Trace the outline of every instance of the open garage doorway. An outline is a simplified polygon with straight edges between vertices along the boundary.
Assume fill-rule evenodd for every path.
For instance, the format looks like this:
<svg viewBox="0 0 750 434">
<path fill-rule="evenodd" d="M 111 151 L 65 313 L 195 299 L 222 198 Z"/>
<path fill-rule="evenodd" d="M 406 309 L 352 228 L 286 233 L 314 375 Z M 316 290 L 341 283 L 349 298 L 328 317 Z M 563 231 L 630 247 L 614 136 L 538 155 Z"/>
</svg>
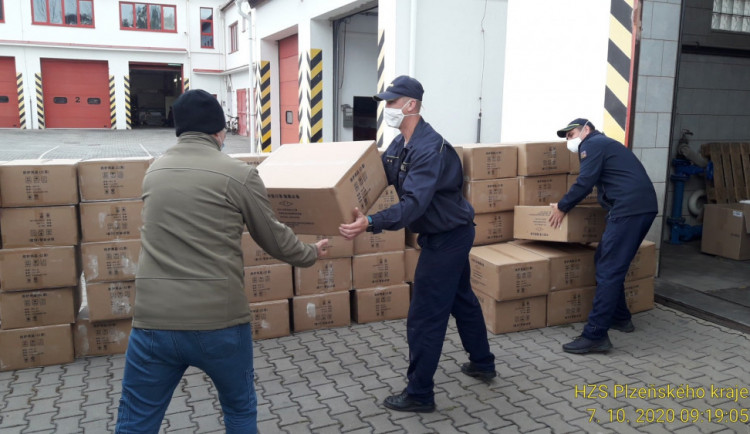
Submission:
<svg viewBox="0 0 750 434">
<path fill-rule="evenodd" d="M 158 64 L 136 63 L 131 62 L 129 66 L 131 110 L 132 128 L 173 127 L 173 120 L 170 114 L 172 104 L 176 98 L 182 94 L 182 64 Z"/>
</svg>

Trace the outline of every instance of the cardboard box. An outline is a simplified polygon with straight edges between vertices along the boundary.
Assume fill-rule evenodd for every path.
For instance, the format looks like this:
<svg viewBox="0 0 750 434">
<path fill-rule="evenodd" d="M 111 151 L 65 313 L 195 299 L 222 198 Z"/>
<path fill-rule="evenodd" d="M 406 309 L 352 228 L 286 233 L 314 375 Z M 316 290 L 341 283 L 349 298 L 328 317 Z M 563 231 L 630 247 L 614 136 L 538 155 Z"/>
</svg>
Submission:
<svg viewBox="0 0 750 434">
<path fill-rule="evenodd" d="M 153 157 L 132 157 L 128 158 L 108 158 L 79 161 L 78 168 L 80 195 L 82 202 L 107 200 L 140 199 L 142 195 L 142 185 L 146 172 L 153 161 Z"/>
<path fill-rule="evenodd" d="M 652 309 L 654 308 L 654 277 L 649 277 L 649 278 L 633 281 L 625 282 L 625 294 L 627 306 L 632 314 Z"/>
<path fill-rule="evenodd" d="M 74 205 L 78 203 L 77 171 L 76 166 L 78 160 L 16 160 L 0 163 L 0 193 L 3 207 L 27 207 L 61 205 Z"/>
<path fill-rule="evenodd" d="M 92 321 L 105 321 L 132 318 L 135 304 L 135 281 L 127 281 L 96 283 L 89 283 L 85 285 L 87 297 L 89 319 Z"/>
<path fill-rule="evenodd" d="M 546 319 L 546 296 L 540 296 L 507 301 L 497 301 L 480 292 L 474 291 L 479 301 L 488 331 L 494 334 L 508 333 L 545 327 Z"/>
<path fill-rule="evenodd" d="M 80 273 L 75 246 L 58 246 L 56 247 L 46 247 L 11 249 L 0 249 L 0 290 L 7 291 L 77 286 Z"/>
<path fill-rule="evenodd" d="M 403 284 L 375 288 L 357 289 L 351 292 L 351 306 L 352 320 L 360 324 L 378 321 L 406 318 L 408 314 L 410 301 L 410 297 L 409 284 Z"/>
<path fill-rule="evenodd" d="M 291 331 L 290 324 L 290 314 L 289 307 L 290 303 L 287 298 L 282 300 L 275 300 L 249 304 L 251 313 L 251 323 L 253 340 L 258 340 L 281 337 L 290 335 Z"/>
<path fill-rule="evenodd" d="M 549 290 L 549 263 L 548 259 L 530 251 L 508 243 L 492 245 L 472 248 L 469 257 L 471 268 L 471 283 L 473 290 L 481 292 L 498 301 L 532 297 L 547 294 Z"/>
<path fill-rule="evenodd" d="M 248 267 L 244 268 L 244 283 L 245 293 L 250 303 L 258 303 L 264 301 L 286 299 L 291 298 L 293 294 L 292 266 L 287 263 L 277 264 L 263 265 Z"/>
<path fill-rule="evenodd" d="M 565 141 L 558 141 L 554 142 L 528 142 L 518 144 L 518 176 L 531 176 L 567 173 L 569 169 L 569 153 Z"/>
<path fill-rule="evenodd" d="M 241 237 L 241 247 L 243 255 L 243 262 L 244 266 L 252 266 L 274 264 L 284 263 L 283 262 L 275 258 L 263 250 L 252 238 L 248 232 L 244 232 Z"/>
<path fill-rule="evenodd" d="M 474 246 L 499 243 L 512 240 L 513 238 L 513 211 L 504 211 L 504 212 L 481 214 L 476 214 L 474 218 L 475 228 L 475 233 Z"/>
<path fill-rule="evenodd" d="M 24 369 L 28 368 L 61 364 L 73 362 L 74 358 L 73 338 L 70 324 L 53 325 L 9 330 L 0 331 L 0 371 L 7 371 Z"/>
<path fill-rule="evenodd" d="M 406 245 L 419 250 L 421 247 L 417 242 L 419 234 L 411 232 L 407 229 L 405 232 L 405 243 Z"/>
<path fill-rule="evenodd" d="M 405 247 L 405 230 L 401 229 L 397 231 L 383 231 L 377 234 L 369 232 L 364 232 L 353 239 L 354 255 L 357 255 L 387 251 L 403 250 Z"/>
<path fill-rule="evenodd" d="M 138 240 L 125 240 L 105 242 L 85 243 L 81 244 L 81 254 L 83 265 L 84 277 L 87 282 L 125 281 L 135 279 L 142 241 Z"/>
<path fill-rule="evenodd" d="M 476 180 L 506 178 L 512 178 L 517 176 L 517 157 L 518 151 L 517 147 L 513 145 L 493 144 L 469 144 L 462 145 L 463 155 L 463 164 L 464 178 L 467 180 Z"/>
<path fill-rule="evenodd" d="M 231 157 L 242 161 L 253 167 L 256 167 L 264 161 L 270 154 L 270 153 L 255 154 L 251 153 L 233 153 L 231 154 L 227 154 Z"/>
<path fill-rule="evenodd" d="M 78 216 L 75 206 L 54 206 L 49 207 L 9 208 L 0 209 L 0 228 L 3 248 L 39 247 L 44 246 L 72 246 L 79 243 Z"/>
<path fill-rule="evenodd" d="M 338 227 L 341 223 L 352 221 L 352 210 L 357 207 L 366 214 L 386 187 L 387 182 L 383 165 L 374 142 L 311 143 L 284 145 L 275 151 L 258 167 L 258 171 L 267 189 L 270 203 L 280 221 L 288 225 L 297 233 L 321 235 L 339 235 Z"/>
<path fill-rule="evenodd" d="M 580 173 L 580 165 L 579 154 L 576 152 L 572 152 L 568 151 L 569 155 L 569 173 L 572 174 L 576 174 Z"/>
<path fill-rule="evenodd" d="M 295 295 L 307 295 L 340 291 L 349 291 L 352 287 L 352 271 L 351 258 L 344 258 L 328 259 L 324 258 L 316 261 L 314 265 L 306 268 L 294 267 L 294 283 L 295 287 L 294 292 Z"/>
<path fill-rule="evenodd" d="M 588 316 L 592 309 L 594 296 L 596 291 L 596 286 L 591 287 L 568 289 L 558 291 L 550 292 L 547 297 L 547 326 L 551 326 L 581 322 L 587 321 Z"/>
<path fill-rule="evenodd" d="M 498 179 L 475 181 L 468 181 L 463 183 L 463 193 L 467 200 L 471 203 L 474 208 L 476 213 L 486 213 L 513 210 L 514 206 L 518 205 L 519 197 L 519 184 L 517 178 L 506 178 L 504 179 Z"/>
<path fill-rule="evenodd" d="M 75 357 L 98 356 L 120 354 L 125 354 L 128 345 L 130 332 L 132 328 L 132 319 L 109 320 L 96 322 L 89 320 L 87 309 L 85 306 L 79 314 L 73 328 L 73 333 L 75 353 Z"/>
<path fill-rule="evenodd" d="M 550 264 L 550 291 L 594 286 L 596 282 L 594 257 L 595 250 L 587 246 L 578 244 L 550 243 L 538 241 L 516 240 L 511 243 L 548 259 Z"/>
<path fill-rule="evenodd" d="M 704 211 L 703 230 L 701 246 L 702 252 L 737 260 L 745 260 L 750 259 L 750 204 L 705 204 Z"/>
<path fill-rule="evenodd" d="M 368 288 L 383 286 L 390 286 L 403 283 L 405 275 L 404 268 L 404 253 L 402 249 L 401 251 L 359 255 L 355 255 L 352 259 L 352 268 L 353 280 L 352 285 L 355 289 Z"/>
<path fill-rule="evenodd" d="M 594 186 L 591 193 L 582 200 L 579 204 L 598 204 L 598 190 L 596 186 Z M 577 179 L 577 174 L 568 174 L 567 177 L 567 190 L 569 191 Z"/>
<path fill-rule="evenodd" d="M 9 292 L 0 292 L 0 329 L 6 330 L 69 323 L 75 322 L 75 316 L 80 306 L 81 298 L 78 294 L 77 287 L 60 288 Z"/>
<path fill-rule="evenodd" d="M 552 212 L 552 207 L 548 206 L 517 206 L 514 210 L 514 238 L 521 239 L 567 242 L 579 242 L 583 243 L 600 241 L 605 228 L 607 211 L 599 206 L 584 205 L 575 207 L 569 211 L 563 219 L 561 226 L 556 229 L 552 228 L 549 223 L 549 218 Z"/>
<path fill-rule="evenodd" d="M 299 296 L 295 296 L 292 300 L 293 331 L 297 332 L 319 329 L 347 326 L 350 324 L 350 308 L 349 291 L 340 291 L 322 294 Z"/>
<path fill-rule="evenodd" d="M 111 241 L 125 239 L 140 239 L 140 231 L 142 224 L 142 216 L 143 200 L 125 200 L 124 201 L 90 202 L 80 204 L 80 210 L 82 242 L 88 242 Z"/>
<path fill-rule="evenodd" d="M 628 270 L 625 281 L 630 281 L 653 277 L 656 275 L 656 244 L 650 241 L 644 240 L 641 244 Z"/>
<path fill-rule="evenodd" d="M 557 202 L 567 193 L 567 174 L 559 174 L 555 175 L 518 177 L 519 186 L 518 205 L 527 205 L 531 206 L 542 205 L 549 205 Z"/>
<path fill-rule="evenodd" d="M 404 267 L 405 275 L 404 280 L 407 282 L 413 282 L 418 261 L 421 250 L 408 247 L 404 251 Z"/>
<path fill-rule="evenodd" d="M 351 257 L 354 253 L 354 243 L 350 240 L 348 240 L 341 236 L 331 236 L 313 235 L 299 234 L 298 239 L 305 243 L 315 243 L 323 239 L 329 239 L 326 258 L 330 259 L 335 258 L 340 258 Z"/>
</svg>

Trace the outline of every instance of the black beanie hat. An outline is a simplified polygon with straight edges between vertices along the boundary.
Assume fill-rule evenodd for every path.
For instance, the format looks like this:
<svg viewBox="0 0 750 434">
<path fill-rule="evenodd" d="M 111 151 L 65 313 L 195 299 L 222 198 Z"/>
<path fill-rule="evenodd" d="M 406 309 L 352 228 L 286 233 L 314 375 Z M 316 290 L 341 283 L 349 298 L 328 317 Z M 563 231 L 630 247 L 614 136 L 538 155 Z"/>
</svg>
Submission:
<svg viewBox="0 0 750 434">
<path fill-rule="evenodd" d="M 183 133 L 189 131 L 210 134 L 215 134 L 225 128 L 225 118 L 223 109 L 215 97 L 204 90 L 198 89 L 185 91 L 172 105 L 175 129 L 178 137 Z"/>
</svg>

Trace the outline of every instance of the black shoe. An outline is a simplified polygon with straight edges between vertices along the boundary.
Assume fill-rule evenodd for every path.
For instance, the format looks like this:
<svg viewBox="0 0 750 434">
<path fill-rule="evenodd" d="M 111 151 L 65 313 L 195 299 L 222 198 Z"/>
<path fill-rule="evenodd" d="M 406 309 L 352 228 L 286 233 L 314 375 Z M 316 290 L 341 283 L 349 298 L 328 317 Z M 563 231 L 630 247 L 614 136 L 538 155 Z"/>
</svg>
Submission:
<svg viewBox="0 0 750 434">
<path fill-rule="evenodd" d="M 632 324 L 632 320 L 628 320 L 626 321 L 617 323 L 613 323 L 610 327 L 611 329 L 619 331 L 625 333 L 630 333 L 634 332 L 635 328 L 633 322 Z"/>
<path fill-rule="evenodd" d="M 563 350 L 566 352 L 576 354 L 582 354 L 592 352 L 607 352 L 613 347 L 608 337 L 597 340 L 592 340 L 579 335 L 572 341 L 563 345 Z"/>
<path fill-rule="evenodd" d="M 461 367 L 461 372 L 468 376 L 479 379 L 484 380 L 489 380 L 496 377 L 497 373 L 495 369 L 490 370 L 486 370 L 478 369 L 473 362 L 466 362 Z"/>
<path fill-rule="evenodd" d="M 420 412 L 427 413 L 435 411 L 435 402 L 422 402 L 410 397 L 406 391 L 404 391 L 400 394 L 387 397 L 384 401 L 384 406 L 393 410 L 407 412 Z"/>
</svg>

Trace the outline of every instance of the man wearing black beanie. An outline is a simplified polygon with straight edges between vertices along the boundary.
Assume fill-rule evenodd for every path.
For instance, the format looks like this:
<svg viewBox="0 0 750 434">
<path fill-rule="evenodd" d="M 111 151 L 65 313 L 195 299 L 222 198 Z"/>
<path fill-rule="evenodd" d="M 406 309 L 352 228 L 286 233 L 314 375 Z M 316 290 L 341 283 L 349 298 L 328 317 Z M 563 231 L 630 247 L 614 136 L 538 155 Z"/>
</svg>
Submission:
<svg viewBox="0 0 750 434">
<path fill-rule="evenodd" d="M 177 144 L 169 149 L 150 166 L 143 183 L 143 225 L 141 229 L 141 251 L 136 278 L 136 300 L 132 329 L 126 356 L 116 433 L 157 433 L 174 391 L 188 366 L 198 367 L 209 375 L 218 391 L 227 433 L 257 433 L 257 403 L 254 385 L 253 352 L 250 309 L 244 290 L 243 261 L 240 238 L 245 227 L 255 241 L 267 252 L 276 258 L 299 267 L 307 267 L 326 254 L 327 239 L 311 244 L 301 243 L 291 229 L 277 220 L 269 204 L 265 187 L 256 169 L 221 152 L 225 137 L 223 109 L 212 95 L 202 90 L 191 90 L 178 97 L 173 106 Z"/>
</svg>

